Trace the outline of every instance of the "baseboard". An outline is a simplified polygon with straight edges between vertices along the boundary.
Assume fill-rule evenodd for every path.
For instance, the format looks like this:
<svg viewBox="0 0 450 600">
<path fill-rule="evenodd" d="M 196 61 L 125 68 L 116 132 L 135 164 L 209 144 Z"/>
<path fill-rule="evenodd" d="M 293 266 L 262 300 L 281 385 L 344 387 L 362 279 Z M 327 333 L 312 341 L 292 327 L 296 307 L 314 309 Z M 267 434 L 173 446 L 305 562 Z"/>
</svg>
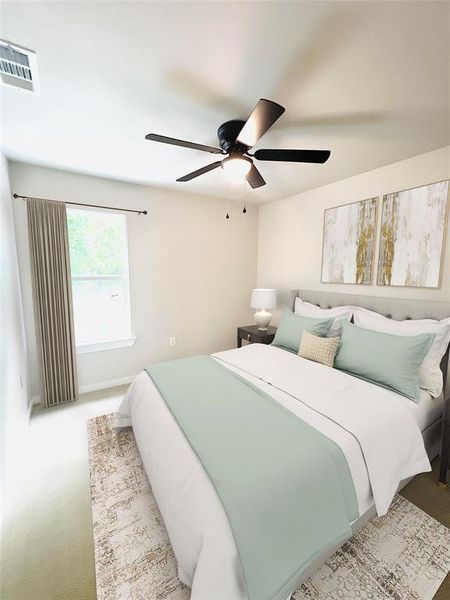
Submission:
<svg viewBox="0 0 450 600">
<path fill-rule="evenodd" d="M 97 383 L 81 386 L 79 386 L 78 391 L 80 395 L 92 392 L 124 385 L 131 383 L 135 376 L 131 376 L 115 379 Z M 29 414 L 30 416 L 34 405 L 40 404 L 41 400 L 40 396 L 38 395 L 32 397 L 29 407 Z"/>
<path fill-rule="evenodd" d="M 39 405 L 41 400 L 40 395 L 31 397 L 28 407 L 28 420 L 32 419 L 31 418 L 33 409 L 35 405 Z"/>
<path fill-rule="evenodd" d="M 78 390 L 79 394 L 83 394 L 87 393 L 115 387 L 131 383 L 135 376 L 130 376 L 112 380 L 81 386 L 80 386 Z"/>
</svg>

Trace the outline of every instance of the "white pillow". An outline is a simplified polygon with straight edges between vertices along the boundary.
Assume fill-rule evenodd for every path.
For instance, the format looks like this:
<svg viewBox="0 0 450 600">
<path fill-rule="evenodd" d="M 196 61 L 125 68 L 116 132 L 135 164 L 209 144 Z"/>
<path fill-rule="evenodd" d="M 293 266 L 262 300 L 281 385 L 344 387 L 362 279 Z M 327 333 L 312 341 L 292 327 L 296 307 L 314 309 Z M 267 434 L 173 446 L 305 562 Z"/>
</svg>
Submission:
<svg viewBox="0 0 450 600">
<path fill-rule="evenodd" d="M 354 311 L 354 323 L 360 327 L 390 334 L 406 336 L 413 336 L 425 333 L 434 334 L 435 338 L 431 347 L 419 369 L 419 384 L 421 388 L 427 390 L 435 398 L 441 394 L 443 386 L 443 376 L 440 367 L 440 362 L 447 349 L 450 339 L 450 317 L 440 321 L 430 319 L 397 321 L 386 317 L 370 310 L 356 307 Z"/>
<path fill-rule="evenodd" d="M 294 310 L 295 314 L 308 317 L 319 318 L 330 318 L 334 317 L 333 323 L 328 333 L 327 337 L 333 337 L 341 335 L 341 324 L 344 319 L 350 321 L 354 311 L 353 307 L 347 306 L 340 306 L 328 309 L 323 309 L 313 304 L 304 301 L 298 297 L 295 300 L 295 308 Z"/>
</svg>

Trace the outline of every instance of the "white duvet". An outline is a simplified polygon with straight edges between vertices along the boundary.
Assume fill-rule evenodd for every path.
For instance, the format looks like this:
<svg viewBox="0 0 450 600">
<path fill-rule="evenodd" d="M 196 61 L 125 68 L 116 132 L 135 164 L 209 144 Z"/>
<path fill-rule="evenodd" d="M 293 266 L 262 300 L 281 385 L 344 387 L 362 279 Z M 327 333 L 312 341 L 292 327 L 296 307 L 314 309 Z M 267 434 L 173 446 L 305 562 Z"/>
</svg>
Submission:
<svg viewBox="0 0 450 600">
<path fill-rule="evenodd" d="M 278 402 L 338 444 L 346 457 L 354 483 L 360 516 L 375 503 L 379 515 L 385 513 L 401 480 L 431 468 L 418 424 L 404 399 L 393 392 L 305 359 L 273 346 L 255 344 L 213 355 L 223 366 L 236 372 L 270 395 Z M 247 600 L 237 550 L 225 512 L 206 473 L 147 373 L 143 372 L 132 383 L 116 415 L 116 427 L 132 426 L 144 466 L 166 526 L 177 559 L 180 580 L 191 587 L 191 600 Z"/>
</svg>

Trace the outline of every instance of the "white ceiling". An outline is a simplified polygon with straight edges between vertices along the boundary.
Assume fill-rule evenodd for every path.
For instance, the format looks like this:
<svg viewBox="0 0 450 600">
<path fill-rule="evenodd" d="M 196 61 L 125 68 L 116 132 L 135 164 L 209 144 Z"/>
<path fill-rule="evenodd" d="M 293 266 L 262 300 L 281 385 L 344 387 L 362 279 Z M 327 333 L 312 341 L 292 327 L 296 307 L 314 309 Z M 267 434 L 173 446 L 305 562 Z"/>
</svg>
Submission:
<svg viewBox="0 0 450 600">
<path fill-rule="evenodd" d="M 213 171 L 189 183 L 176 183 L 175 178 L 216 160 L 215 155 L 148 142 L 143 138 L 149 131 L 217 146 L 216 130 L 219 124 L 231 118 L 246 118 L 260 96 L 284 104 L 287 112 L 256 147 L 332 149 L 332 157 L 324 166 L 258 162 L 267 186 L 247 193 L 256 202 L 278 199 L 449 144 L 449 115 L 450 39 L 448 2 L 162 2 L 2 2 L 1 37 L 37 51 L 41 90 L 39 97 L 2 86 L 2 145 L 8 157 L 22 161 L 140 183 L 221 196 L 228 194 L 222 170 Z"/>
</svg>

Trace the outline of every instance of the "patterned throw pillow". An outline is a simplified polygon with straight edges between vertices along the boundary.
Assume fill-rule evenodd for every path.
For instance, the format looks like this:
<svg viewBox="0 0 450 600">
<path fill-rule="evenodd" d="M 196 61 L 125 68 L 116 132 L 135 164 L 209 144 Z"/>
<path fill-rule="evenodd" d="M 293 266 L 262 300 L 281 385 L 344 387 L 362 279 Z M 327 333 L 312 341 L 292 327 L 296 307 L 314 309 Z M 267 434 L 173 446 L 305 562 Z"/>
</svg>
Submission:
<svg viewBox="0 0 450 600">
<path fill-rule="evenodd" d="M 326 338 L 317 336 L 312 334 L 307 331 L 304 331 L 302 337 L 298 353 L 299 356 L 325 365 L 333 368 L 334 359 L 338 349 L 340 341 L 340 337 L 334 337 Z"/>
</svg>

